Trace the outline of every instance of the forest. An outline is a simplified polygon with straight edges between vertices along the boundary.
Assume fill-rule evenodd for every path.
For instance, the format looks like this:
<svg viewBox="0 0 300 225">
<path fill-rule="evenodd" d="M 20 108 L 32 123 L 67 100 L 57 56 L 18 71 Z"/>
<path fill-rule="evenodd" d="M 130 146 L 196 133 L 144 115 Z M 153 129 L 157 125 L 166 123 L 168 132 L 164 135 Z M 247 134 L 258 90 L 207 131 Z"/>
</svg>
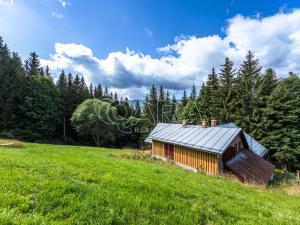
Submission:
<svg viewBox="0 0 300 225">
<path fill-rule="evenodd" d="M 264 145 L 269 151 L 269 157 L 275 163 L 292 171 L 300 168 L 300 79 L 298 74 L 291 72 L 277 76 L 275 70 L 271 68 L 264 70 L 253 53 L 249 51 L 241 65 L 234 65 L 230 59 L 226 57 L 218 72 L 213 67 L 209 74 L 206 82 L 202 84 L 194 84 L 189 91 L 184 90 L 181 98 L 177 99 L 161 84 L 153 84 L 146 96 L 142 106 L 138 100 L 133 106 L 127 97 L 119 97 L 117 92 L 112 93 L 105 84 L 86 84 L 84 76 L 74 75 L 70 72 L 62 71 L 57 75 L 51 73 L 49 67 L 42 68 L 37 52 L 32 52 L 27 59 L 23 62 L 18 53 L 11 51 L 0 37 L 0 137 L 38 142 L 70 144 L 82 144 L 111 147 L 130 147 L 139 148 L 144 147 L 144 139 L 157 122 L 169 122 L 180 123 L 184 119 L 190 124 L 199 124 L 201 120 L 216 119 L 220 124 L 233 122 L 250 134 Z"/>
</svg>

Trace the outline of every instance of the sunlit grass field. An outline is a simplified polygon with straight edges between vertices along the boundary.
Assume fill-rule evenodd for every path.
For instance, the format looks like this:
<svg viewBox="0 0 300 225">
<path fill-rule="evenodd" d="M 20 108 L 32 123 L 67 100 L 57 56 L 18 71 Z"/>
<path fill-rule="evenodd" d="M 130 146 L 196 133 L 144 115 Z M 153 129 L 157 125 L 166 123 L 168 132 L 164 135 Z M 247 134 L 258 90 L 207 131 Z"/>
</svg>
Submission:
<svg viewBox="0 0 300 225">
<path fill-rule="evenodd" d="M 137 153 L 122 150 L 87 147 L 66 146 L 26 143 L 24 147 L 18 148 L 0 146 L 0 224 L 127 224 L 225 224 L 300 224 L 300 197 L 292 196 L 273 190 L 264 190 L 225 178 L 208 176 L 184 170 L 172 164 L 151 159 L 147 154 Z"/>
</svg>

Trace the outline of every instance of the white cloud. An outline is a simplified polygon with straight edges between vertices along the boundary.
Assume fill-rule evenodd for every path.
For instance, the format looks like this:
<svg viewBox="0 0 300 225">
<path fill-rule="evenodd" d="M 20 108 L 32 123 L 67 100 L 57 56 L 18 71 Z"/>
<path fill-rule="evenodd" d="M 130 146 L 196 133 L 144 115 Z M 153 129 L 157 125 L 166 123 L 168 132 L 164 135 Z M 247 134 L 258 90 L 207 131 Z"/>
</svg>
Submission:
<svg viewBox="0 0 300 225">
<path fill-rule="evenodd" d="M 0 0 L 0 5 L 14 5 L 14 0 Z"/>
<path fill-rule="evenodd" d="M 65 8 L 67 5 L 70 5 L 70 2 L 66 0 L 58 0 L 58 1 L 62 6 L 63 7 Z"/>
<path fill-rule="evenodd" d="M 175 43 L 156 49 L 164 55 L 157 58 L 127 49 L 125 51 L 111 52 L 105 59 L 100 59 L 95 56 L 90 48 L 79 44 L 69 44 L 55 43 L 55 53 L 47 60 L 42 60 L 43 65 L 48 64 L 52 69 L 57 70 L 69 68 L 77 72 L 82 73 L 87 76 L 88 82 L 100 82 L 107 85 L 128 93 L 129 88 L 135 92 L 143 91 L 145 87 L 149 87 L 153 83 L 159 84 L 162 83 L 169 89 L 178 90 L 185 88 L 190 88 L 193 83 L 200 84 L 205 79 L 212 67 L 217 67 L 223 63 L 225 56 L 229 57 L 234 61 L 236 65 L 240 64 L 249 50 L 253 51 L 260 61 L 264 68 L 271 67 L 275 68 L 279 73 L 279 75 L 284 75 L 291 71 L 300 72 L 300 65 L 299 61 L 300 55 L 300 10 L 296 10 L 285 13 L 281 12 L 272 16 L 263 18 L 255 16 L 253 17 L 245 17 L 238 15 L 228 20 L 228 25 L 223 38 L 218 35 L 213 35 L 204 37 L 184 36 L 175 39 Z"/>
<path fill-rule="evenodd" d="M 61 13 L 56 12 L 52 12 L 51 16 L 52 14 L 52 16 L 57 18 L 60 19 L 64 17 L 65 16 Z"/>
</svg>

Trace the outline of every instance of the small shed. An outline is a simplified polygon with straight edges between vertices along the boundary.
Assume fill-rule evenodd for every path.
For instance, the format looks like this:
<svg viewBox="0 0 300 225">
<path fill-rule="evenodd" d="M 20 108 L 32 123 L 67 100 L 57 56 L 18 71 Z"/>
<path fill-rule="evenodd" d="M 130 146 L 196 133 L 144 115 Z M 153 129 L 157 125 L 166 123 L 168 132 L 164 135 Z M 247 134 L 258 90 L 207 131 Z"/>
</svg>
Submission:
<svg viewBox="0 0 300 225">
<path fill-rule="evenodd" d="M 192 170 L 196 170 L 200 169 L 204 171 L 208 174 L 215 175 L 225 171 L 230 171 L 238 176 L 242 176 L 242 181 L 247 181 L 246 177 L 249 176 L 252 182 L 256 182 L 261 184 L 262 179 L 265 184 L 271 178 L 274 169 L 269 162 L 262 158 L 268 151 L 264 148 L 253 147 L 254 139 L 240 128 L 234 125 L 230 125 L 216 126 L 214 121 L 211 126 L 207 128 L 206 123 L 202 123 L 202 125 L 193 125 L 162 123 L 158 123 L 149 135 L 144 141 L 152 145 L 151 154 L 155 157 L 172 160 L 177 164 L 181 166 Z M 262 178 L 252 179 L 259 175 L 250 169 L 252 168 L 245 166 L 252 163 L 254 167 L 256 164 L 261 166 L 262 170 L 259 172 L 264 174 Z M 247 160 L 239 161 L 239 166 L 235 168 L 236 164 L 230 163 L 240 154 L 238 153 L 247 155 Z M 239 173 L 239 171 L 243 169 L 249 170 L 248 173 Z M 242 168 L 240 164 L 246 165 Z M 266 168 L 271 168 L 265 171 L 264 169 Z"/>
</svg>

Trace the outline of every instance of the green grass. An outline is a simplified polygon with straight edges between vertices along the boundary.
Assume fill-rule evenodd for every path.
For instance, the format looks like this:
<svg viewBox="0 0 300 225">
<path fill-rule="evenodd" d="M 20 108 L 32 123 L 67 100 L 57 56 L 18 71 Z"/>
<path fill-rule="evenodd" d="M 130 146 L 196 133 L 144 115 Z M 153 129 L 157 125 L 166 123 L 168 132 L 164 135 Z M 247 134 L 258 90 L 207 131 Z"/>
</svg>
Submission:
<svg viewBox="0 0 300 225">
<path fill-rule="evenodd" d="M 224 178 L 207 176 L 186 171 L 174 165 L 156 160 L 151 160 L 147 157 L 125 157 L 126 152 L 121 150 L 39 144 L 26 144 L 24 148 L 0 148 L 0 224 L 139 224 L 281 224 L 300 224 L 300 197 L 291 196 L 272 190 L 264 190 Z"/>
</svg>

